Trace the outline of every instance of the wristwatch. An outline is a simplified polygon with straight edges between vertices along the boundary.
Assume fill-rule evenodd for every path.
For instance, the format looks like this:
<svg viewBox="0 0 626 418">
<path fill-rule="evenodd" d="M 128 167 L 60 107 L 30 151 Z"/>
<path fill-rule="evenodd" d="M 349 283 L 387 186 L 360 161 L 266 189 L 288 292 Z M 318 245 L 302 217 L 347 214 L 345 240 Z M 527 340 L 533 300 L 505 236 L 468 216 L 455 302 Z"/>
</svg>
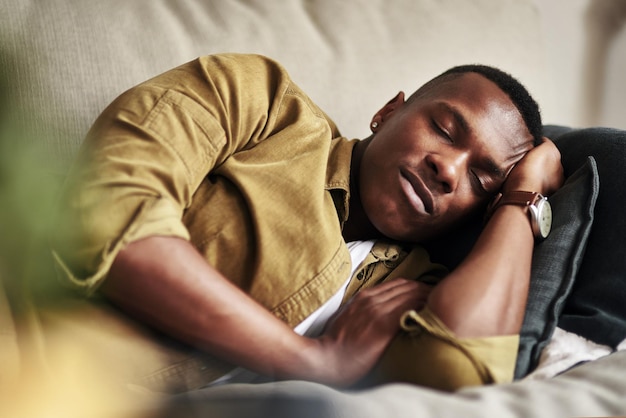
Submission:
<svg viewBox="0 0 626 418">
<path fill-rule="evenodd" d="M 491 214 L 499 207 L 503 205 L 517 205 L 526 207 L 529 214 L 529 219 L 533 233 L 536 239 L 541 240 L 546 239 L 550 232 L 552 224 L 552 211 L 551 206 L 546 197 L 537 192 L 519 191 L 511 191 L 504 194 L 499 193 L 489 207 L 488 213 Z"/>
</svg>

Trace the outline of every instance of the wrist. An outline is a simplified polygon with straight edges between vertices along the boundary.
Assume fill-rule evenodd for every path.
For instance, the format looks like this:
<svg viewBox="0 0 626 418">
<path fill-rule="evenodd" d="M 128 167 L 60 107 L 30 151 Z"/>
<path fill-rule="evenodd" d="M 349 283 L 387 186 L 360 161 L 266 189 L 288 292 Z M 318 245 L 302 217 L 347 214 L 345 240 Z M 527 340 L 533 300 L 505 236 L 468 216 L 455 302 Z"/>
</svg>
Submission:
<svg viewBox="0 0 626 418">
<path fill-rule="evenodd" d="M 530 223 L 531 229 L 535 238 L 541 240 L 547 238 L 551 229 L 552 221 L 552 209 L 546 197 L 539 193 L 521 190 L 515 190 L 511 191 L 506 191 L 497 195 L 488 207 L 486 215 L 486 221 L 490 218 L 496 210 L 504 206 L 516 206 L 523 209 Z"/>
<path fill-rule="evenodd" d="M 320 383 L 339 386 L 343 384 L 338 373 L 339 368 L 332 354 L 333 352 L 326 338 L 322 336 L 317 338 L 312 338 L 302 337 L 304 344 L 302 350 L 298 351 L 300 355 L 298 376 L 290 376 L 297 378 L 313 381 Z"/>
<path fill-rule="evenodd" d="M 510 178 L 503 184 L 501 193 L 505 194 L 516 191 L 531 191 L 540 193 L 545 194 L 542 180 L 535 180 L 528 178 L 518 179 Z"/>
</svg>

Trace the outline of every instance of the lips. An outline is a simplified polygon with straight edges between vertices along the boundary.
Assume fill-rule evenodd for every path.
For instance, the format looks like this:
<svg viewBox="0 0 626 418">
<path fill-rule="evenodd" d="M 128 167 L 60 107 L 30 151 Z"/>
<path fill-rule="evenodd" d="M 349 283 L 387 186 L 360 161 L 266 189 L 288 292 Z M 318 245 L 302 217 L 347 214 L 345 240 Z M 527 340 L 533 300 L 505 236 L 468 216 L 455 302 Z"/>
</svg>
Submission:
<svg viewBox="0 0 626 418">
<path fill-rule="evenodd" d="M 401 176 L 408 184 L 410 190 L 405 190 L 411 203 L 416 209 L 421 210 L 421 205 L 423 205 L 423 210 L 429 214 L 433 214 L 434 204 L 433 196 L 420 177 L 411 171 L 405 169 L 401 169 Z M 421 203 L 415 201 L 417 198 Z"/>
</svg>

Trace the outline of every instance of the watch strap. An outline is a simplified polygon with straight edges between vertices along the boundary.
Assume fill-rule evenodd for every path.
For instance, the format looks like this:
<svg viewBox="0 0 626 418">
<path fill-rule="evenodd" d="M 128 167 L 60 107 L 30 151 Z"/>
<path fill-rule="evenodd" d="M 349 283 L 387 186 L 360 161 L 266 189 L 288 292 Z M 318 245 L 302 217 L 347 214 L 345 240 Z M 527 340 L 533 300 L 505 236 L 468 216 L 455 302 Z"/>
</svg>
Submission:
<svg viewBox="0 0 626 418">
<path fill-rule="evenodd" d="M 529 219 L 531 228 L 535 239 L 542 240 L 546 238 L 550 231 L 551 225 L 551 208 L 545 197 L 538 192 L 518 191 L 514 191 L 497 195 L 488 208 L 486 220 L 500 207 L 504 205 L 516 205 L 524 207 Z"/>
<path fill-rule="evenodd" d="M 526 207 L 531 206 L 544 197 L 540 193 L 527 191 L 511 191 L 504 193 L 498 193 L 488 207 L 486 220 L 488 220 L 498 207 L 505 205 L 516 205 Z"/>
</svg>

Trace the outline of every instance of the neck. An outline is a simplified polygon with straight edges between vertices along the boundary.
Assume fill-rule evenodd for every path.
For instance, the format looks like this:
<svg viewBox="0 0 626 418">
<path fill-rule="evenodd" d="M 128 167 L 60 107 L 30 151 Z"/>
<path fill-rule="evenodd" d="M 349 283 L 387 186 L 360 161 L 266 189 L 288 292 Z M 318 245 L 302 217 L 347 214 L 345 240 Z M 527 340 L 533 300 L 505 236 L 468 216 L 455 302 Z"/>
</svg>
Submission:
<svg viewBox="0 0 626 418">
<path fill-rule="evenodd" d="M 370 141 L 371 137 L 356 143 L 353 149 L 350 173 L 350 190 L 349 213 L 348 219 L 344 224 L 342 234 L 346 242 L 378 238 L 383 237 L 370 221 L 363 208 L 359 191 L 361 162 L 363 154 Z"/>
</svg>

